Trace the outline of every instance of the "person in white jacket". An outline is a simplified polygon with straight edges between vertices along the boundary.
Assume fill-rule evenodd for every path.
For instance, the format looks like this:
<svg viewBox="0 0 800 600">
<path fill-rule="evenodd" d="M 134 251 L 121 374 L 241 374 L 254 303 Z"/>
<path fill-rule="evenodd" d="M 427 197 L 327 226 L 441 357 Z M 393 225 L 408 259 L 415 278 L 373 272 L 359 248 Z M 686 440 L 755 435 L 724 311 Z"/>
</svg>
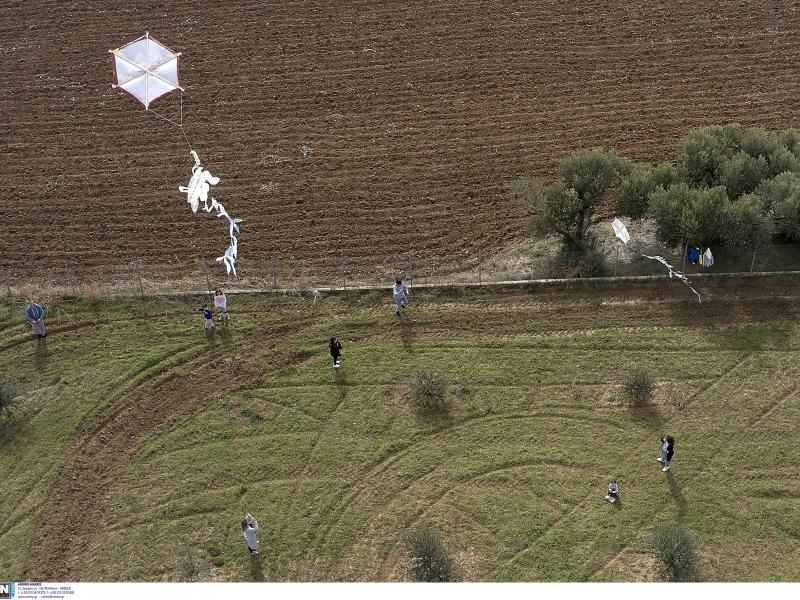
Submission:
<svg viewBox="0 0 800 600">
<path fill-rule="evenodd" d="M 259 551 L 259 543 L 257 537 L 257 533 L 260 528 L 257 521 L 248 513 L 242 520 L 241 525 L 244 538 L 245 538 L 250 555 L 256 555 Z"/>
<path fill-rule="evenodd" d="M 400 317 L 401 311 L 408 305 L 408 290 L 405 284 L 398 277 L 393 288 L 393 298 L 396 305 L 396 315 Z"/>
</svg>

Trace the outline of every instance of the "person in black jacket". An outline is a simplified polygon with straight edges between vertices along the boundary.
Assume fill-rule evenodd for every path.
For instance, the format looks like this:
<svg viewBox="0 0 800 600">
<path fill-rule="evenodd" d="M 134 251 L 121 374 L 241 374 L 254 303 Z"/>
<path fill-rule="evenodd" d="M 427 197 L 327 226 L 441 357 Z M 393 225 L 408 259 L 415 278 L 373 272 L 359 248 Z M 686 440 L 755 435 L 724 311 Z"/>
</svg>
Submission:
<svg viewBox="0 0 800 600">
<path fill-rule="evenodd" d="M 330 350 L 331 355 L 333 359 L 333 368 L 339 368 L 341 361 L 341 352 L 342 344 L 336 337 L 332 337 L 329 344 Z"/>
<path fill-rule="evenodd" d="M 661 455 L 657 460 L 663 464 L 663 472 L 669 471 L 670 467 L 670 463 L 674 453 L 674 437 L 667 435 L 661 437 Z"/>
</svg>

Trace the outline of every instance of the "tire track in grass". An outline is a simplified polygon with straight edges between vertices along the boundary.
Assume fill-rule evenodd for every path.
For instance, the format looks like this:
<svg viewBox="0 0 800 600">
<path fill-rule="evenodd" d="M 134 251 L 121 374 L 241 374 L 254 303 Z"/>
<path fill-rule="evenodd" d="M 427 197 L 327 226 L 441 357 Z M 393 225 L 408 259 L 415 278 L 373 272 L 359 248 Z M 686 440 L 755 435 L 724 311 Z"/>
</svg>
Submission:
<svg viewBox="0 0 800 600">
<path fill-rule="evenodd" d="M 171 377 L 168 371 L 158 376 L 146 387 L 146 378 L 99 414 L 73 445 L 73 458 L 61 468 L 59 480 L 52 492 L 52 508 L 43 515 L 39 532 L 31 542 L 27 575 L 36 580 L 78 580 L 92 542 L 102 535 L 112 488 L 120 473 L 135 455 L 140 442 L 156 431 L 170 427 L 207 402 L 258 380 L 263 375 L 263 366 L 250 361 L 242 368 L 227 368 L 220 361 L 228 348 L 201 346 L 201 356 L 179 365 L 193 365 L 195 374 L 191 377 Z M 291 353 L 272 364 L 277 367 L 286 366 L 297 361 L 297 357 Z M 269 330 L 261 334 L 260 339 L 269 339 L 280 332 Z"/>
<path fill-rule="evenodd" d="M 504 569 L 509 567 L 520 558 L 532 550 L 540 540 L 554 528 L 563 523 L 585 506 L 588 500 L 597 494 L 595 490 L 591 490 L 588 494 L 575 505 L 574 508 L 568 511 L 559 519 L 532 540 L 532 542 L 525 547 L 521 549 L 500 565 L 494 568 L 490 573 L 493 575 Z M 753 352 L 746 352 L 741 358 L 737 360 L 716 379 L 712 380 L 709 384 L 695 393 L 691 399 L 692 402 L 703 395 L 717 385 L 724 379 L 737 370 L 752 356 Z M 589 575 L 589 579 L 595 576 L 606 568 L 604 564 Z M 629 548 L 630 544 L 628 544 L 607 562 L 609 562 Z M 638 461 L 638 455 L 634 455 L 631 460 L 627 461 L 627 465 L 631 465 L 634 461 Z"/>
<path fill-rule="evenodd" d="M 747 423 L 730 435 L 724 437 L 727 441 L 721 448 L 716 450 L 711 460 L 704 462 L 705 468 L 695 471 L 684 480 L 683 490 L 690 489 L 689 483 L 698 480 L 709 472 L 713 467 L 721 461 L 721 457 L 733 444 L 735 439 L 739 441 L 743 438 L 749 437 L 746 432 L 752 429 L 762 422 L 797 392 L 799 386 L 795 385 L 791 387 L 760 413 L 752 423 Z M 589 579 L 593 578 L 602 573 L 626 551 L 631 547 L 632 543 L 627 545 L 590 574 Z M 750 353 L 736 365 L 727 371 L 726 376 L 738 368 L 754 353 Z M 720 381 L 716 380 L 705 389 L 710 389 Z"/>
<path fill-rule="evenodd" d="M 335 516 L 323 530 L 322 534 L 316 544 L 317 556 L 323 556 L 323 548 L 349 510 L 357 506 L 360 498 L 374 488 L 373 480 L 389 470 L 393 465 L 419 447 L 445 437 L 468 427 L 486 423 L 526 419 L 550 418 L 600 422 L 606 425 L 622 426 L 612 420 L 595 418 L 590 415 L 573 415 L 541 411 L 523 413 L 511 413 L 504 415 L 488 415 L 469 417 L 453 425 L 447 425 L 426 434 L 420 434 L 416 440 L 392 452 L 377 463 L 370 472 L 362 476 L 345 490 L 328 510 L 319 517 L 323 518 L 327 512 L 335 512 Z M 413 480 L 408 483 L 408 487 L 414 484 Z"/>
</svg>

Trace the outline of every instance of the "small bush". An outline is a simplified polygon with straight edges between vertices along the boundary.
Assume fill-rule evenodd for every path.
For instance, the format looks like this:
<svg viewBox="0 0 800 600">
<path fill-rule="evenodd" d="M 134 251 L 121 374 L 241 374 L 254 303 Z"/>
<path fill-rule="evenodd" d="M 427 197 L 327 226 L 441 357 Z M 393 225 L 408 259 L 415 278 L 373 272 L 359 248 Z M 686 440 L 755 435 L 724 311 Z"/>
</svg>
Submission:
<svg viewBox="0 0 800 600">
<path fill-rule="evenodd" d="M 453 580 L 453 561 L 446 553 L 435 531 L 428 527 L 421 527 L 412 531 L 407 535 L 406 540 L 410 555 L 408 570 L 409 577 L 415 582 L 448 582 Z"/>
<path fill-rule="evenodd" d="M 12 380 L 0 380 L 0 416 L 10 416 L 11 413 L 18 400 L 18 396 L 22 393 L 20 387 Z"/>
<path fill-rule="evenodd" d="M 193 580 L 200 572 L 200 566 L 196 560 L 190 548 L 185 548 L 185 549 L 178 559 L 177 568 L 177 573 L 179 581 L 187 582 Z"/>
<path fill-rule="evenodd" d="M 419 370 L 409 387 L 412 395 L 418 407 L 426 411 L 433 412 L 439 412 L 444 411 L 446 407 L 445 398 L 448 385 L 447 380 L 436 374 Z"/>
<path fill-rule="evenodd" d="M 210 561 L 214 566 L 218 567 L 222 567 L 225 563 L 225 559 L 220 556 L 214 556 L 216 557 L 212 557 Z"/>
<path fill-rule="evenodd" d="M 256 409 L 251 406 L 247 406 L 241 409 L 241 414 L 246 417 L 250 419 L 251 423 L 255 424 L 263 420 L 263 416 Z"/>
<path fill-rule="evenodd" d="M 666 577 L 669 581 L 691 581 L 696 578 L 697 570 L 697 556 L 693 536 L 684 526 L 676 524 L 666 524 L 656 531 L 652 538 L 652 545 L 655 558 L 661 563 L 665 571 Z"/>
<path fill-rule="evenodd" d="M 221 555 L 221 550 L 219 544 L 212 540 L 206 541 L 206 550 L 210 557 L 216 557 Z"/>
<path fill-rule="evenodd" d="M 646 403 L 651 399 L 654 387 L 654 378 L 646 369 L 638 368 L 630 372 L 623 385 L 625 394 L 630 401 L 636 405 L 642 405 Z"/>
</svg>

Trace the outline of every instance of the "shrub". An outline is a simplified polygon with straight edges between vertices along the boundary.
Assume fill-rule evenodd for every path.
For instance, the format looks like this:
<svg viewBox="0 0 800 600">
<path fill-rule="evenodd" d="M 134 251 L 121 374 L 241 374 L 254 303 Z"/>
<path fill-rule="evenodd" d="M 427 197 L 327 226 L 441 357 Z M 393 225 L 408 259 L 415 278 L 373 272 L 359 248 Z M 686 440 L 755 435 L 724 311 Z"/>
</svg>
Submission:
<svg viewBox="0 0 800 600">
<path fill-rule="evenodd" d="M 617 183 L 632 170 L 632 163 L 612 151 L 605 152 L 601 148 L 574 154 L 562 160 L 559 165 L 559 179 L 542 191 L 536 183 L 528 180 L 511 184 L 511 192 L 518 196 L 527 210 L 534 213 L 531 223 L 532 230 L 544 235 L 560 235 L 569 250 L 582 250 L 593 245 L 589 228 L 599 220 L 594 211 L 609 187 Z"/>
<path fill-rule="evenodd" d="M 651 399 L 655 383 L 652 374 L 642 368 L 637 368 L 630 372 L 623 384 L 625 394 L 630 401 L 636 405 L 642 405 L 646 403 Z"/>
<path fill-rule="evenodd" d="M 253 406 L 247 406 L 241 409 L 241 414 L 246 417 L 250 419 L 251 423 L 255 424 L 263 420 L 263 415 L 257 411 Z"/>
<path fill-rule="evenodd" d="M 693 537 L 689 530 L 678 524 L 667 524 L 658 529 L 654 534 L 651 541 L 655 558 L 661 563 L 665 571 L 666 577 L 669 581 L 691 581 L 696 578 L 697 570 L 697 556 Z"/>
<path fill-rule="evenodd" d="M 758 196 L 754 194 L 744 194 L 729 207 L 725 235 L 726 241 L 732 245 L 743 244 L 750 246 L 757 246 L 765 244 L 771 240 L 774 233 L 773 221 L 764 209 L 764 201 Z"/>
<path fill-rule="evenodd" d="M 701 188 L 719 185 L 718 173 L 722 164 L 741 149 L 742 139 L 742 133 L 739 124 L 731 124 L 724 126 L 716 126 L 694 129 L 680 140 L 678 148 L 678 155 L 679 171 L 689 186 Z"/>
<path fill-rule="evenodd" d="M 206 550 L 210 557 L 217 557 L 221 555 L 221 549 L 218 543 L 212 540 L 208 540 L 206 543 Z"/>
<path fill-rule="evenodd" d="M 769 166 L 767 160 L 763 155 L 756 158 L 744 152 L 740 152 L 719 165 L 719 183 L 725 187 L 730 198 L 737 198 L 743 194 L 751 192 L 756 189 L 762 180 L 770 175 Z"/>
<path fill-rule="evenodd" d="M 5 380 L 0 380 L 0 416 L 9 417 L 18 400 L 18 397 L 21 393 L 21 388 L 12 380 L 9 379 Z"/>
<path fill-rule="evenodd" d="M 649 211 L 656 223 L 657 236 L 661 242 L 670 247 L 682 246 L 687 241 L 709 245 L 722 241 L 730 204 L 725 188 L 721 186 L 700 190 L 682 183 L 663 188 L 657 188 L 649 197 Z"/>
<path fill-rule="evenodd" d="M 187 582 L 193 580 L 200 572 L 200 566 L 196 560 L 190 548 L 185 548 L 183 552 L 178 559 L 177 566 L 177 573 L 179 581 Z"/>
<path fill-rule="evenodd" d="M 678 174 L 670 163 L 664 163 L 654 167 L 650 165 L 639 165 L 621 181 L 616 198 L 617 213 L 636 219 L 643 217 L 647 211 L 649 194 L 659 187 L 667 188 L 671 185 L 679 182 Z"/>
<path fill-rule="evenodd" d="M 775 212 L 775 217 L 777 229 L 782 236 L 791 241 L 800 242 L 800 192 L 787 198 L 776 205 Z"/>
<path fill-rule="evenodd" d="M 432 412 L 442 412 L 446 407 L 445 398 L 448 384 L 447 380 L 436 374 L 424 371 L 417 371 L 414 379 L 409 386 L 412 395 L 418 407 L 424 410 Z"/>
<path fill-rule="evenodd" d="M 412 580 L 418 582 L 448 582 L 453 580 L 453 561 L 446 553 L 435 531 L 428 527 L 420 527 L 407 534 L 406 541 L 410 555 L 408 570 L 409 575 Z"/>
<path fill-rule="evenodd" d="M 766 210 L 770 210 L 788 198 L 800 196 L 800 176 L 794 173 L 788 172 L 782 172 L 773 178 L 762 182 L 756 190 L 756 194 L 764 201 Z"/>
</svg>

